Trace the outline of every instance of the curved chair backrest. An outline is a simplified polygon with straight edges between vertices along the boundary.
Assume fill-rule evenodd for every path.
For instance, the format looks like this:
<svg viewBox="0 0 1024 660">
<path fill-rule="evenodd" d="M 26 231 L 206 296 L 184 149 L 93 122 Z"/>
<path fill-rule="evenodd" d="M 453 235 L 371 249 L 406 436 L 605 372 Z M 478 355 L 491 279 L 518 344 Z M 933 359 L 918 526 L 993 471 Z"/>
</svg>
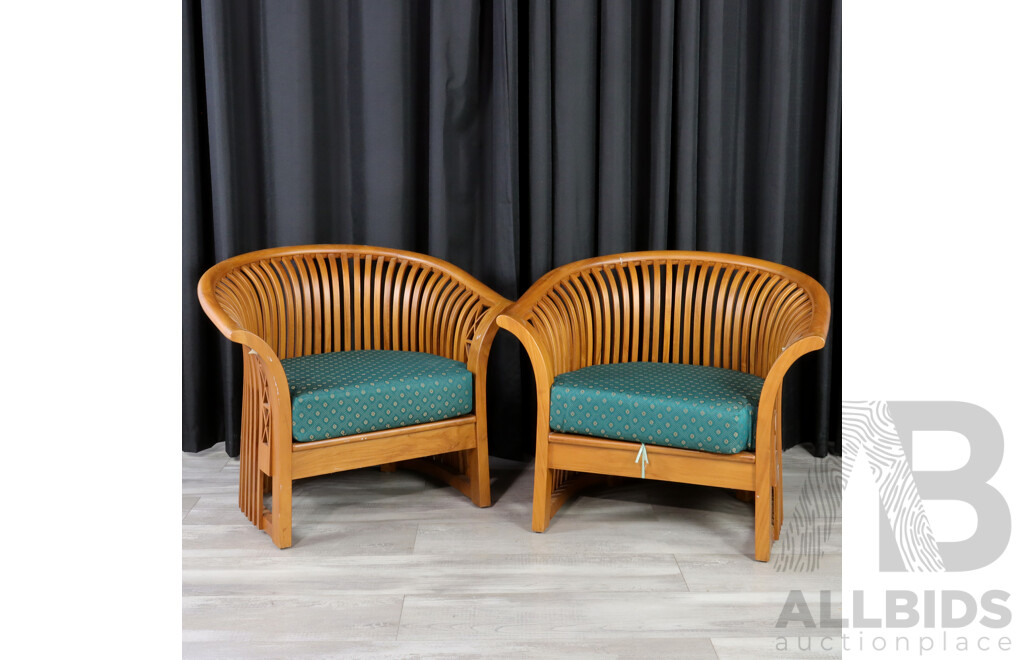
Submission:
<svg viewBox="0 0 1024 660">
<path fill-rule="evenodd" d="M 718 253 L 664 251 L 628 253 L 576 262 L 554 270 L 536 282 L 507 313 L 526 315 L 518 320 L 532 326 L 551 359 L 552 376 L 596 364 L 636 361 L 668 362 L 723 367 L 765 377 L 778 355 L 798 338 L 819 337 L 823 346 L 830 314 L 828 295 L 817 281 L 797 270 L 762 260 Z"/>
<path fill-rule="evenodd" d="M 232 258 L 210 269 L 199 282 L 200 297 L 204 310 L 230 340 L 234 331 L 246 331 L 260 337 L 281 359 L 341 350 L 382 349 L 426 352 L 465 362 L 476 327 L 492 306 L 506 300 L 459 268 L 440 260 L 396 249 L 346 245 L 314 245 L 257 251 Z"/>
</svg>

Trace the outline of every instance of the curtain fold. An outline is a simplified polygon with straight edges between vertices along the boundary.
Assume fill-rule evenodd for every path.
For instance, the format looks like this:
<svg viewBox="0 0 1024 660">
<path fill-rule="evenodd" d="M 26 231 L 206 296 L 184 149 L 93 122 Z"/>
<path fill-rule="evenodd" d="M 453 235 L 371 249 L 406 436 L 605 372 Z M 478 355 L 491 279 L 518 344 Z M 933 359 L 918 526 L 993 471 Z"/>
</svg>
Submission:
<svg viewBox="0 0 1024 660">
<path fill-rule="evenodd" d="M 183 14 L 183 449 L 195 451 L 227 439 L 227 452 L 237 454 L 241 354 L 203 317 L 194 292 L 199 275 L 213 263 L 248 250 L 307 243 L 361 243 L 417 250 L 455 263 L 513 300 L 550 268 L 598 254 L 647 249 L 699 249 L 757 256 L 798 268 L 823 282 L 838 312 L 838 256 L 840 124 L 839 3 L 800 2 L 513 0 L 289 2 L 237 3 L 185 0 Z M 500 332 L 491 360 L 488 387 L 491 453 L 521 459 L 533 452 L 532 373 L 514 338 Z M 809 442 L 817 455 L 839 450 L 832 378 L 840 333 L 834 329 L 828 348 L 803 359 L 786 379 L 783 423 L 786 445 Z"/>
</svg>

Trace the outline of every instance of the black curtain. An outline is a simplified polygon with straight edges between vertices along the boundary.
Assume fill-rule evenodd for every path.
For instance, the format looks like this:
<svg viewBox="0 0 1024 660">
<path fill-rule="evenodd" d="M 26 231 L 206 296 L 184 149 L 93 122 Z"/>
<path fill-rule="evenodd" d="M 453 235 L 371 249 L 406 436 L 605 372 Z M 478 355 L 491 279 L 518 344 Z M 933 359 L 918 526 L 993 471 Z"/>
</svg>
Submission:
<svg viewBox="0 0 1024 660">
<path fill-rule="evenodd" d="M 251 249 L 310 243 L 360 243 L 413 249 L 456 263 L 512 300 L 552 267 L 594 255 L 642 249 L 699 249 L 751 255 L 790 265 L 821 280 L 838 311 L 840 15 L 839 2 L 633 2 L 470 0 L 231 3 L 184 1 L 183 21 L 183 449 L 194 452 L 223 440 L 232 456 L 238 452 L 241 352 L 215 331 L 198 306 L 194 288 L 202 272 L 217 261 Z M 783 423 L 787 446 L 807 442 L 818 455 L 840 450 L 833 373 L 838 374 L 838 323 L 825 350 L 802 359 L 786 379 Z M 488 397 L 492 455 L 524 459 L 533 448 L 533 379 L 524 355 L 510 336 L 501 332 L 491 359 Z"/>
</svg>

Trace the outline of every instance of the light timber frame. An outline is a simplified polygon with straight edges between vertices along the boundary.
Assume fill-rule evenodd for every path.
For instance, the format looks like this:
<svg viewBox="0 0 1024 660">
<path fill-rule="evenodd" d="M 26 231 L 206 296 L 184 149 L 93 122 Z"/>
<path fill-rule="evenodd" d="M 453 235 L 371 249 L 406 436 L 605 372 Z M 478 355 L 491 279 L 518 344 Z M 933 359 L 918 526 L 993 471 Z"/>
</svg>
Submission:
<svg viewBox="0 0 1024 660">
<path fill-rule="evenodd" d="M 390 472 L 399 463 L 444 480 L 482 507 L 490 506 L 485 387 L 488 356 L 497 328 L 495 318 L 510 303 L 464 271 L 442 260 L 397 249 L 349 245 L 313 245 L 270 249 L 236 256 L 211 267 L 201 278 L 197 290 L 203 310 L 226 337 L 243 346 L 244 367 L 239 506 L 253 524 L 266 531 L 280 549 L 292 545 L 292 484 L 295 479 L 377 465 Z M 281 360 L 331 351 L 386 349 L 429 353 L 466 363 L 474 381 L 474 408 L 471 414 L 446 420 L 319 441 L 293 443 L 291 399 Z M 265 495 L 270 491 L 271 508 L 265 508 Z"/>
<path fill-rule="evenodd" d="M 782 377 L 798 357 L 824 346 L 830 315 L 829 296 L 816 280 L 794 269 L 766 261 L 721 253 L 661 251 L 610 255 L 569 264 L 551 271 L 535 283 L 519 300 L 498 317 L 497 324 L 513 333 L 525 347 L 533 367 L 537 391 L 537 424 L 532 529 L 542 533 L 559 507 L 582 486 L 600 482 L 590 474 L 641 477 L 636 443 L 552 432 L 549 427 L 551 386 L 556 375 L 598 364 L 625 362 L 667 362 L 722 367 L 752 374 L 765 379 L 758 406 L 754 450 L 727 455 L 649 445 L 646 478 L 723 487 L 754 495 L 755 508 L 755 559 L 768 561 L 773 540 L 778 540 L 782 522 L 782 449 L 780 431 Z"/>
</svg>

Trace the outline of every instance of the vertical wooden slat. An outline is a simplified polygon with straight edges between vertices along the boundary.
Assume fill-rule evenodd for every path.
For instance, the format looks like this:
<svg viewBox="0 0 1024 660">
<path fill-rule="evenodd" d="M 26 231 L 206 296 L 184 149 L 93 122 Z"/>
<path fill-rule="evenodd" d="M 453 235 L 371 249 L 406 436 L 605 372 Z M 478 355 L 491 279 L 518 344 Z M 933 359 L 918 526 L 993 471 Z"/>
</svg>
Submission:
<svg viewBox="0 0 1024 660">
<path fill-rule="evenodd" d="M 456 336 L 456 329 L 462 310 L 472 296 L 472 292 L 460 285 L 454 285 L 455 292 L 450 298 L 443 313 L 441 331 L 441 339 L 439 354 L 450 359 L 458 359 L 457 355 L 460 353 Z"/>
<path fill-rule="evenodd" d="M 468 344 L 466 338 L 472 336 L 472 329 L 480 315 L 482 304 L 478 296 L 467 289 L 469 296 L 458 318 L 458 322 L 455 327 L 454 340 L 455 351 L 452 359 L 460 361 L 466 361 Z"/>
<path fill-rule="evenodd" d="M 730 287 L 733 286 L 733 276 L 735 271 L 731 266 L 722 269 L 721 279 L 716 292 L 715 314 L 713 324 L 712 351 L 712 364 L 716 367 L 722 367 L 722 344 L 724 340 L 723 336 L 726 325 L 724 316 L 726 300 L 729 296 Z"/>
<path fill-rule="evenodd" d="M 796 287 L 795 283 L 785 282 L 783 286 L 777 287 L 775 294 L 770 299 L 762 319 L 761 331 L 764 335 L 761 351 L 759 358 L 762 372 L 766 374 L 771 365 L 772 356 L 781 351 L 780 339 L 774 331 L 775 327 L 781 320 L 778 310 L 785 300 L 789 297 Z"/>
<path fill-rule="evenodd" d="M 719 264 L 713 264 L 707 283 L 707 287 L 704 297 L 704 321 L 702 335 L 703 343 L 703 347 L 700 364 L 707 366 L 712 366 L 710 346 L 712 337 L 712 319 L 713 307 L 716 295 L 721 268 Z"/>
<path fill-rule="evenodd" d="M 688 301 L 690 286 L 692 279 L 692 268 L 683 262 L 679 262 L 676 269 L 674 299 L 672 353 L 671 362 L 680 363 L 680 350 L 683 349 L 682 363 L 686 362 L 688 358 L 688 349 L 684 349 L 684 345 L 688 340 L 688 335 L 682 332 L 684 325 L 689 323 L 689 316 L 683 317 L 683 311 L 689 309 Z M 685 293 L 686 297 L 684 299 L 684 279 L 686 286 Z"/>
<path fill-rule="evenodd" d="M 581 273 L 581 280 L 586 287 L 589 295 L 589 302 L 593 325 L 592 331 L 593 341 L 585 367 L 600 363 L 602 355 L 605 349 L 605 344 L 608 331 L 607 324 L 607 307 L 595 281 L 594 271 L 590 270 Z"/>
<path fill-rule="evenodd" d="M 459 360 L 463 349 L 460 345 L 459 328 L 461 327 L 467 311 L 471 306 L 473 296 L 472 292 L 467 289 L 463 289 L 460 293 L 452 308 L 447 326 L 448 331 L 445 345 L 446 349 L 445 355 L 451 359 Z"/>
<path fill-rule="evenodd" d="M 582 333 L 580 349 L 577 369 L 590 365 L 594 348 L 595 324 L 595 316 L 583 277 L 578 275 L 570 281 L 576 292 L 576 297 L 579 303 L 579 312 L 582 325 Z"/>
<path fill-rule="evenodd" d="M 325 319 L 330 317 L 332 332 L 330 336 L 325 338 L 325 351 L 341 351 L 341 310 L 340 287 L 336 256 L 329 254 L 326 258 L 328 278 L 330 285 L 330 305 L 325 307 Z"/>
<path fill-rule="evenodd" d="M 616 266 L 614 271 L 617 277 L 616 287 L 613 291 L 613 298 L 617 298 L 620 302 L 620 307 L 622 316 L 621 331 L 619 338 L 615 343 L 618 348 L 619 354 L 617 362 L 629 362 L 629 343 L 630 339 L 631 303 L 627 278 L 621 263 Z"/>
<path fill-rule="evenodd" d="M 352 320 L 353 334 L 352 346 L 353 350 L 362 350 L 364 347 L 363 343 L 362 324 L 362 302 L 363 294 L 362 259 L 361 255 L 355 254 L 352 259 L 352 304 L 353 316 Z"/>
<path fill-rule="evenodd" d="M 382 348 L 382 321 L 381 317 L 382 309 L 381 307 L 383 295 L 382 287 L 384 256 L 379 256 L 376 261 L 376 265 L 375 274 L 373 279 L 372 310 L 372 333 L 373 339 L 372 348 L 378 350 Z"/>
<path fill-rule="evenodd" d="M 663 339 L 662 343 L 661 362 L 669 362 L 671 359 L 671 352 L 673 349 L 673 343 L 671 339 L 675 330 L 675 317 L 673 292 L 675 283 L 675 269 L 677 266 L 671 260 L 667 260 L 665 264 L 665 281 L 663 286 L 665 299 Z"/>
<path fill-rule="evenodd" d="M 311 307 L 310 303 L 311 295 L 309 288 L 309 279 L 305 271 L 303 261 L 299 256 L 282 261 L 291 279 L 296 303 L 297 327 L 297 343 L 296 356 L 306 355 L 312 342 L 311 327 Z"/>
<path fill-rule="evenodd" d="M 340 279 L 342 287 L 342 295 L 341 300 L 343 312 L 343 329 L 344 343 L 343 350 L 352 350 L 353 342 L 353 336 L 352 301 L 353 296 L 351 284 L 351 278 L 349 264 L 350 259 L 348 254 L 343 254 L 339 258 L 341 268 Z"/>
<path fill-rule="evenodd" d="M 395 312 L 394 291 L 401 288 L 402 274 L 405 268 L 405 260 L 398 261 L 393 258 L 389 259 L 383 286 L 382 317 L 383 328 L 382 349 L 392 349 L 392 340 L 391 335 L 392 319 Z"/>
<path fill-rule="evenodd" d="M 426 351 L 430 345 L 434 324 L 433 318 L 437 307 L 437 303 L 443 287 L 441 283 L 440 273 L 436 272 L 430 272 L 430 276 L 424 285 L 422 297 L 425 303 L 420 314 L 423 319 L 421 334 L 422 338 L 419 343 L 420 350 Z"/>
<path fill-rule="evenodd" d="M 799 290 L 796 284 L 788 281 L 785 286 L 778 288 L 777 295 L 772 298 L 764 316 L 764 320 L 761 331 L 767 340 L 762 350 L 762 367 L 765 373 L 770 368 L 772 357 L 781 352 L 783 347 L 781 343 L 784 338 L 778 331 L 779 326 L 785 323 L 787 319 L 786 311 L 789 305 L 794 299 Z"/>
<path fill-rule="evenodd" d="M 431 312 L 433 317 L 431 338 L 427 351 L 440 353 L 444 344 L 445 334 L 445 324 L 448 318 L 448 313 L 451 303 L 457 295 L 455 284 L 446 278 L 441 281 L 441 288 L 436 306 Z"/>
<path fill-rule="evenodd" d="M 284 282 L 284 289 L 291 302 L 289 309 L 292 340 L 291 343 L 292 349 L 288 357 L 295 357 L 303 355 L 304 337 L 308 324 L 304 323 L 304 302 L 300 277 L 296 274 L 292 264 L 293 258 L 277 260 L 282 270 L 282 278 Z"/>
<path fill-rule="evenodd" d="M 755 274 L 745 269 L 743 275 L 743 282 L 734 300 L 729 302 L 732 308 L 731 315 L 731 326 L 728 337 L 728 368 L 739 370 L 742 323 L 744 313 L 751 286 L 756 278 Z"/>
<path fill-rule="evenodd" d="M 696 282 L 693 281 L 693 276 L 688 280 L 687 285 L 685 308 L 686 312 L 684 322 L 684 344 L 686 352 L 683 362 L 687 364 L 700 364 L 699 347 L 700 347 L 701 309 L 703 298 L 704 281 L 707 275 L 707 266 L 694 264 L 696 271 Z M 690 296 L 692 290 L 694 297 Z"/>
<path fill-rule="evenodd" d="M 757 275 L 744 302 L 744 309 L 741 324 L 742 333 L 739 342 L 740 366 L 739 370 L 748 373 L 752 373 L 751 358 L 749 350 L 751 330 L 753 315 L 761 291 L 770 278 L 768 273 L 762 272 Z"/>
<path fill-rule="evenodd" d="M 646 262 L 641 262 L 639 268 L 641 275 L 641 285 L 643 306 L 641 312 L 642 319 L 641 330 L 642 339 L 641 350 L 639 356 L 639 360 L 644 362 L 649 361 L 651 347 L 650 343 L 652 319 L 652 298 L 651 281 L 649 273 L 650 265 Z"/>
<path fill-rule="evenodd" d="M 264 261 L 257 264 L 264 272 L 273 292 L 273 306 L 277 311 L 277 342 L 272 345 L 279 356 L 287 356 L 289 339 L 288 328 L 288 310 L 286 306 L 286 297 L 281 282 L 279 273 L 270 261 Z"/>
<path fill-rule="evenodd" d="M 216 290 L 217 300 L 228 315 L 239 324 L 246 324 L 242 327 L 249 327 L 257 320 L 251 310 L 252 295 L 248 292 L 251 288 L 246 281 L 244 274 L 240 272 L 234 272 L 226 275 L 218 284 Z"/>
<path fill-rule="evenodd" d="M 289 358 L 301 355 L 302 326 L 301 319 L 301 294 L 298 290 L 295 277 L 290 273 L 286 259 L 277 259 L 271 261 L 281 281 L 281 289 L 284 295 L 285 303 L 284 307 L 286 316 L 286 349 L 285 356 Z"/>
<path fill-rule="evenodd" d="M 614 348 L 617 344 L 618 332 L 618 321 L 617 304 L 613 303 L 618 299 L 611 293 L 611 281 L 608 268 L 594 270 L 598 278 L 598 284 L 601 295 L 601 307 L 604 320 L 604 332 L 602 356 L 602 363 L 607 364 L 614 360 L 613 354 Z"/>
<path fill-rule="evenodd" d="M 365 262 L 363 266 L 363 274 L 362 295 L 359 301 L 362 307 L 363 329 L 363 349 L 373 349 L 372 336 L 372 291 L 373 255 L 368 253 L 365 257 Z"/>
<path fill-rule="evenodd" d="M 431 291 L 431 281 L 436 282 L 440 280 L 441 274 L 428 268 L 416 266 L 419 270 L 411 288 L 411 306 L 407 313 L 412 324 L 409 334 L 410 338 L 410 350 L 419 351 L 424 351 L 428 343 L 430 323 L 434 322 L 430 318 L 429 298 Z M 411 279 L 411 273 L 407 277 Z"/>
<path fill-rule="evenodd" d="M 280 343 L 279 337 L 280 323 L 277 304 L 275 304 L 275 297 L 273 286 L 262 263 L 251 264 L 251 272 L 258 283 L 258 292 L 263 309 L 264 323 L 264 339 L 273 349 L 278 350 Z"/>
<path fill-rule="evenodd" d="M 759 291 L 751 317 L 751 329 L 749 339 L 749 372 L 760 377 L 764 377 L 760 360 L 762 355 L 760 329 L 761 331 L 762 311 L 766 306 L 766 301 L 773 293 L 781 279 L 777 276 L 772 276 Z"/>
<path fill-rule="evenodd" d="M 651 341 L 651 350 L 649 355 L 645 348 L 645 360 L 658 361 L 658 355 L 660 351 L 661 331 L 663 325 L 662 312 L 661 306 L 663 293 L 661 282 L 661 263 L 657 262 L 653 262 L 651 267 L 653 271 L 653 279 L 651 285 L 652 288 L 651 297 L 653 304 L 653 309 L 649 312 L 648 317 L 651 321 L 653 334 Z"/>
<path fill-rule="evenodd" d="M 635 362 L 639 360 L 640 333 L 640 324 L 642 312 L 641 307 L 641 297 L 639 289 L 639 279 L 636 269 L 636 263 L 630 263 L 627 271 L 629 274 L 631 290 L 631 308 L 632 325 L 629 333 L 631 346 L 630 361 Z"/>
<path fill-rule="evenodd" d="M 564 282 L 554 289 L 557 301 L 561 302 L 563 323 L 561 325 L 569 330 L 565 339 L 568 343 L 568 352 L 571 370 L 577 369 L 580 362 L 581 344 L 582 334 L 580 330 L 582 326 L 581 310 L 578 306 L 574 290 L 570 282 Z"/>
<path fill-rule="evenodd" d="M 556 328 L 556 319 L 558 315 L 548 296 L 539 300 L 534 311 L 538 327 L 542 335 L 550 346 L 560 346 L 561 337 Z M 564 352 L 560 351 L 551 357 L 559 361 L 553 365 L 557 373 L 563 373 L 568 370 L 563 365 L 564 361 Z"/>
<path fill-rule="evenodd" d="M 314 257 L 306 256 L 305 262 L 309 277 L 309 289 L 312 300 L 312 345 L 308 353 L 317 354 L 322 352 L 322 332 L 323 318 L 322 311 L 324 303 L 324 291 L 321 286 L 318 268 Z"/>
<path fill-rule="evenodd" d="M 330 352 L 333 336 L 333 308 L 332 293 L 330 285 L 330 276 L 323 255 L 316 255 L 315 268 L 319 274 L 320 290 L 323 296 L 320 312 L 320 320 L 317 327 L 322 327 L 322 336 L 320 341 L 315 341 L 317 352 Z"/>
</svg>

